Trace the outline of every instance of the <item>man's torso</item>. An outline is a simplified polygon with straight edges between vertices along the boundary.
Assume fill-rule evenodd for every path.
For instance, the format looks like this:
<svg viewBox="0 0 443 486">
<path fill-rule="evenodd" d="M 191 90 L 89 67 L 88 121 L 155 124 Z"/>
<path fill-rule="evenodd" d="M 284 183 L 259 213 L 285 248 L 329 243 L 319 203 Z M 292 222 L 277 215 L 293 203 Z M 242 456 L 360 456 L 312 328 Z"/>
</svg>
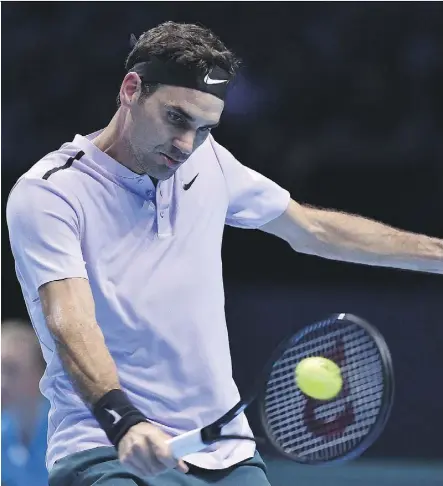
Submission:
<svg viewBox="0 0 443 486">
<path fill-rule="evenodd" d="M 238 399 L 238 392 L 232 377 L 230 354 L 225 320 L 221 257 L 221 243 L 228 202 L 225 180 L 209 143 L 205 143 L 173 177 L 154 186 L 148 176 L 140 177 L 108 160 L 94 161 L 94 155 L 78 138 L 36 164 L 26 176 L 45 177 L 66 194 L 77 213 L 81 248 L 96 307 L 96 317 L 118 369 L 121 385 L 135 405 L 150 419 L 174 435 L 210 423 L 233 406 Z M 42 391 L 51 402 L 48 460 L 49 467 L 58 457 L 90 447 L 109 444 L 106 437 L 72 387 L 54 350 L 54 344 L 44 323 L 37 294 L 26 296 L 27 304 L 41 340 L 48 367 L 41 384 Z M 239 449 L 232 442 L 210 447 L 210 454 L 197 454 L 187 459 L 204 467 L 213 468 L 224 467 L 234 460 L 242 460 L 254 453 L 251 445 Z M 250 433 L 245 417 L 241 415 L 230 427 L 237 433 Z M 76 155 L 79 159 L 66 169 L 52 171 Z M 81 158 L 77 155 L 82 149 L 86 152 Z M 185 187 L 198 174 L 190 188 Z"/>
</svg>

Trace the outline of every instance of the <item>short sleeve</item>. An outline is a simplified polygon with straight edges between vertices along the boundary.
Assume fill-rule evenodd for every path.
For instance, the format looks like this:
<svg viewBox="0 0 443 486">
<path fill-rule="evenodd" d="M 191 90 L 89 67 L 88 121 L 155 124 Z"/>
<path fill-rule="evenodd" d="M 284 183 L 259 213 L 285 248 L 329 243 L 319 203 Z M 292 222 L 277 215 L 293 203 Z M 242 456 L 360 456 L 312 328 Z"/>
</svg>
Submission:
<svg viewBox="0 0 443 486">
<path fill-rule="evenodd" d="M 260 227 L 278 217 L 287 209 L 290 199 L 289 192 L 274 182 L 257 172 L 241 164 L 229 151 L 219 144 L 211 136 L 210 140 L 216 156 L 221 167 L 226 181 L 229 198 L 229 205 L 226 220 L 226 224 L 237 227 L 254 229 Z"/>
<path fill-rule="evenodd" d="M 8 200 L 6 212 L 11 247 L 15 262 L 17 271 L 28 292 L 35 295 L 41 285 L 52 281 L 75 277 L 88 278 L 82 254 L 80 236 L 80 222 L 79 215 L 69 197 L 47 180 L 31 179 L 22 179 L 16 185 L 11 192 Z"/>
</svg>

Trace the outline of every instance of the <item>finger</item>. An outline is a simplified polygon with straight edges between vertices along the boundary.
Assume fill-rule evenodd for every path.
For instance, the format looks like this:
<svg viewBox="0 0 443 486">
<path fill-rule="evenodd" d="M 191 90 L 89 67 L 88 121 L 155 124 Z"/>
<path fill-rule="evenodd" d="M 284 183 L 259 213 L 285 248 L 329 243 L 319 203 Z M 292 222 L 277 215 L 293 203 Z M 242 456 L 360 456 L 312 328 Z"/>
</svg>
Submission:
<svg viewBox="0 0 443 486">
<path fill-rule="evenodd" d="M 169 449 L 166 444 L 161 443 L 157 443 L 147 442 L 147 448 L 149 453 L 148 455 L 151 462 L 155 464 L 156 468 L 160 473 L 166 469 L 171 469 L 177 466 L 177 460 L 171 456 Z"/>
<path fill-rule="evenodd" d="M 161 444 L 156 444 L 153 448 L 156 456 L 158 460 L 164 464 L 168 468 L 176 468 L 179 462 L 172 454 L 169 446 L 165 443 L 159 443 Z"/>
<path fill-rule="evenodd" d="M 155 476 L 161 473 L 166 469 L 165 465 L 158 460 L 154 455 L 149 455 L 140 450 L 135 449 L 129 454 L 125 457 L 121 457 L 121 462 L 128 468 L 132 470 L 138 474 L 144 476 Z"/>
<path fill-rule="evenodd" d="M 161 457 L 151 452 L 147 455 L 145 452 L 140 458 L 140 462 L 143 466 L 142 467 L 147 471 L 146 475 L 154 476 L 158 475 L 165 471 L 168 467 L 164 462 Z"/>
<path fill-rule="evenodd" d="M 169 468 L 162 460 L 162 458 L 157 456 L 152 456 L 149 458 L 150 466 L 153 475 L 157 475 L 163 472 Z"/>
<path fill-rule="evenodd" d="M 184 461 L 180 460 L 179 461 L 176 467 L 174 468 L 184 473 L 188 473 L 189 472 L 189 468 Z"/>
</svg>

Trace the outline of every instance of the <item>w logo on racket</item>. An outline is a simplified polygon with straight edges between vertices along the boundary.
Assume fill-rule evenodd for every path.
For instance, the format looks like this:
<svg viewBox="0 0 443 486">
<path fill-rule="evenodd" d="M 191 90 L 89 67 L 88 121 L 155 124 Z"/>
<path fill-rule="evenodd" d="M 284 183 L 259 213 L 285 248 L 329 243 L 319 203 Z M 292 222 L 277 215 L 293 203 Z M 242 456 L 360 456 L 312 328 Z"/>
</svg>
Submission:
<svg viewBox="0 0 443 486">
<path fill-rule="evenodd" d="M 332 439 L 343 434 L 346 428 L 355 422 L 355 416 L 354 409 L 351 402 L 346 401 L 343 410 L 337 412 L 332 419 L 330 417 L 337 408 L 337 403 L 328 405 L 328 402 L 319 401 L 308 397 L 304 409 L 304 422 L 308 430 L 314 435 Z M 337 338 L 334 348 L 323 355 L 334 362 L 342 369 L 345 362 L 345 353 L 343 339 Z M 344 400 L 348 397 L 350 392 L 347 380 L 343 378 L 343 387 L 339 395 L 333 400 Z M 318 418 L 316 412 L 319 407 L 330 408 L 327 414 L 328 418 Z"/>
</svg>

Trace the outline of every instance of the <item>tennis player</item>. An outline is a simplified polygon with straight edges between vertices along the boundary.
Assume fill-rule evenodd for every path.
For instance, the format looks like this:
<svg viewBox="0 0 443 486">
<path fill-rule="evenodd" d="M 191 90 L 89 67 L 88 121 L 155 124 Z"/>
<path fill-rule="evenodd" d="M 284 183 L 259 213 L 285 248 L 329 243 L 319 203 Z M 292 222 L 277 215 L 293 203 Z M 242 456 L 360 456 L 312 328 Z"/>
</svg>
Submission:
<svg viewBox="0 0 443 486">
<path fill-rule="evenodd" d="M 402 231 L 356 216 L 305 207 L 292 200 L 285 189 L 243 165 L 211 136 L 211 129 L 219 123 L 227 90 L 239 65 L 234 56 L 210 30 L 195 25 L 167 22 L 143 34 L 136 42 L 126 62 L 127 71 L 120 88 L 118 109 L 105 129 L 86 136 L 79 135 L 35 164 L 17 183 L 9 196 L 7 219 L 18 278 L 48 366 L 40 386 L 50 403 L 47 460 L 51 486 L 201 485 L 206 482 L 224 485 L 260 486 L 268 484 L 264 464 L 251 441 L 224 441 L 177 461 L 171 456 L 166 439 L 208 424 L 229 410 L 240 398 L 233 379 L 224 310 L 221 247 L 224 225 L 263 230 L 284 239 L 294 250 L 332 259 L 430 272 L 443 273 L 443 241 Z M 224 434 L 252 434 L 243 413 L 225 428 Z"/>
</svg>

